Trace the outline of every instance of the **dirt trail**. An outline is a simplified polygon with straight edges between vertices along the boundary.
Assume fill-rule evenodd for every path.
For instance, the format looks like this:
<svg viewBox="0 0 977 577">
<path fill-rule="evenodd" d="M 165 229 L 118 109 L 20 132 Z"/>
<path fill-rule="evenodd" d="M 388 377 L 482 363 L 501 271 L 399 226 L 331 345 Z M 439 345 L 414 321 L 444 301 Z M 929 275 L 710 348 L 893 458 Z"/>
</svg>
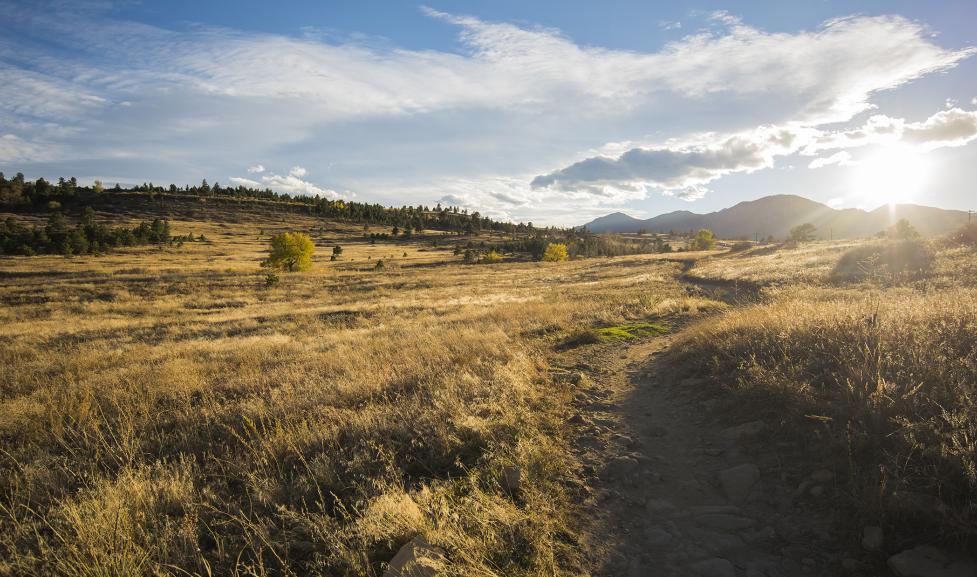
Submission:
<svg viewBox="0 0 977 577">
<path fill-rule="evenodd" d="M 638 577 L 753 577 L 859 575 L 866 567 L 838 544 L 851 542 L 851 535 L 837 536 L 832 500 L 832 472 L 806 470 L 803 448 L 778 440 L 768 424 L 761 421 L 724 423 L 722 400 L 709 398 L 696 380 L 676 378 L 662 357 L 673 338 L 651 338 L 636 344 L 600 347 L 581 365 L 582 393 L 578 394 L 575 421 L 582 432 L 577 445 L 592 477 L 592 507 L 596 529 L 586 547 L 597 566 L 595 575 Z"/>
</svg>

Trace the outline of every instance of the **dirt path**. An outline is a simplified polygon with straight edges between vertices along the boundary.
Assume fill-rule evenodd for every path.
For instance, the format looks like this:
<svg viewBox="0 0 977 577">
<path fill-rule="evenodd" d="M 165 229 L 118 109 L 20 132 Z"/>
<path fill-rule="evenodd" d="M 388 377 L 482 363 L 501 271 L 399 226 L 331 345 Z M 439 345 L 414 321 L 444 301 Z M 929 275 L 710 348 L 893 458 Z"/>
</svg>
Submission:
<svg viewBox="0 0 977 577">
<path fill-rule="evenodd" d="M 668 337 L 597 349 L 579 366 L 582 392 L 577 399 L 578 414 L 573 417 L 581 432 L 578 445 L 593 487 L 591 507 L 595 529 L 586 547 L 596 566 L 596 576 L 752 577 L 858 575 L 866 566 L 843 550 L 838 542 L 851 543 L 850 534 L 838 539 L 831 497 L 833 491 L 832 472 L 806 470 L 803 448 L 779 440 L 764 421 L 724 422 L 722 400 L 709 398 L 696 381 L 677 379 L 661 356 L 672 340 Z"/>
</svg>

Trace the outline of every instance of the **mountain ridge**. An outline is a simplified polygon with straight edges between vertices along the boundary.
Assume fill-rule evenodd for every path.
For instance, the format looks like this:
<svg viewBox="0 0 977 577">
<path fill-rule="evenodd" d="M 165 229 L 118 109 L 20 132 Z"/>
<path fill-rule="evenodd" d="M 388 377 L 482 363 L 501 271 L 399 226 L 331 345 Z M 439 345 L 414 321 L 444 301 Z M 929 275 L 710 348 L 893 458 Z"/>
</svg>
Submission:
<svg viewBox="0 0 977 577">
<path fill-rule="evenodd" d="M 815 224 L 818 238 L 855 238 L 873 235 L 905 217 L 925 236 L 934 236 L 946 233 L 966 223 L 968 219 L 968 212 L 913 204 L 883 205 L 871 211 L 853 208 L 837 209 L 798 195 L 779 194 L 741 202 L 721 210 L 701 214 L 684 210 L 665 213 L 646 219 L 638 219 L 622 212 L 617 212 L 597 218 L 582 226 L 595 233 L 618 232 L 663 232 L 709 229 L 722 238 L 785 238 L 792 227 L 805 223 Z"/>
</svg>

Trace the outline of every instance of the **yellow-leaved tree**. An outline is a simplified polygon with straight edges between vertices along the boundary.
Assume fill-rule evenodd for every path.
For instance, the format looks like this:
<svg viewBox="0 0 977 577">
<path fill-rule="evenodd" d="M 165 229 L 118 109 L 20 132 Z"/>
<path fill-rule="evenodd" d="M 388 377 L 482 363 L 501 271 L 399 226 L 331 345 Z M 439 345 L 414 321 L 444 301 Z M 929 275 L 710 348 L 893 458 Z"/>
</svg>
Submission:
<svg viewBox="0 0 977 577">
<path fill-rule="evenodd" d="M 268 259 L 262 262 L 262 266 L 270 268 L 292 272 L 310 270 L 312 263 L 312 256 L 314 249 L 314 244 L 312 240 L 307 234 L 296 232 L 285 232 L 274 235 L 271 240 L 271 246 Z"/>
<path fill-rule="evenodd" d="M 552 262 L 564 261 L 568 259 L 567 245 L 552 243 L 547 245 L 542 258 L 543 261 Z"/>
</svg>

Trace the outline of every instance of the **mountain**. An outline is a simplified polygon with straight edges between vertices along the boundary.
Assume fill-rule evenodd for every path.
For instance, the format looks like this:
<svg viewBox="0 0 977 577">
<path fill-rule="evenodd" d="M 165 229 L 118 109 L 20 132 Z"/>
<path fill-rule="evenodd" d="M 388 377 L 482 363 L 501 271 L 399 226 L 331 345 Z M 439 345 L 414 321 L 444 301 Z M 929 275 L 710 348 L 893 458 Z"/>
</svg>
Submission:
<svg viewBox="0 0 977 577">
<path fill-rule="evenodd" d="M 787 237 L 791 228 L 804 223 L 815 224 L 819 237 L 848 238 L 872 236 L 902 218 L 906 218 L 925 236 L 934 236 L 952 231 L 968 221 L 967 212 L 908 204 L 883 206 L 870 212 L 859 209 L 834 209 L 826 205 L 795 195 L 773 195 L 750 201 L 741 202 L 731 207 L 707 214 L 699 214 L 686 211 L 676 211 L 643 220 L 618 212 L 594 220 L 584 226 L 592 232 L 661 232 L 709 229 L 722 238 Z"/>
</svg>

